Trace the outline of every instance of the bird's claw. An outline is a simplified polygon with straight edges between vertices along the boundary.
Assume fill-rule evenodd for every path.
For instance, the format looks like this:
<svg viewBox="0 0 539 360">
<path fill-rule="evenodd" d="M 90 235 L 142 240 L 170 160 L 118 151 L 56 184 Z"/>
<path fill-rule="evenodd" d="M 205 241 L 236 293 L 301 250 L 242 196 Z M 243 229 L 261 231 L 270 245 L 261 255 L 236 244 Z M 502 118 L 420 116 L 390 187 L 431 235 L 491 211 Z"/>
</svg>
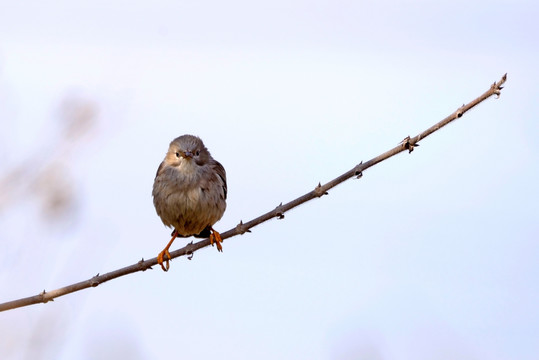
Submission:
<svg viewBox="0 0 539 360">
<path fill-rule="evenodd" d="M 168 271 L 169 267 L 169 261 L 171 260 L 171 256 L 169 252 L 169 249 L 175 239 L 178 235 L 177 231 L 175 230 L 172 235 L 171 239 L 165 248 L 158 254 L 157 258 L 157 262 L 165 272 Z M 166 262 L 166 266 L 162 264 L 164 263 L 162 262 Z"/>
<path fill-rule="evenodd" d="M 169 269 L 169 262 L 171 258 L 170 254 L 168 250 L 169 249 L 165 249 L 159 253 L 157 257 L 157 262 L 166 273 Z M 165 262 L 165 265 L 163 265 L 163 262 Z M 166 256 L 166 259 L 163 258 Z"/>
<path fill-rule="evenodd" d="M 222 239 L 219 233 L 216 231 L 212 229 L 212 231 L 209 238 L 210 240 L 211 245 L 213 246 L 214 244 L 215 243 L 219 252 L 223 252 L 222 247 L 221 242 L 222 244 Z"/>
</svg>

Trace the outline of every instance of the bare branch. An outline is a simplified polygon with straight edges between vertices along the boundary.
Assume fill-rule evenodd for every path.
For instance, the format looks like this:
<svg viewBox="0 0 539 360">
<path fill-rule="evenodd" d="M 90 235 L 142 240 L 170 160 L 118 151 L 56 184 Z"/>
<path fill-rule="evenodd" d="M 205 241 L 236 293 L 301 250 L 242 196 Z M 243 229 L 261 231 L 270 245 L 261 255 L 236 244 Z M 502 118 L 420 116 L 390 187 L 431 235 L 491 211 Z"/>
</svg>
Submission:
<svg viewBox="0 0 539 360">
<path fill-rule="evenodd" d="M 240 222 L 237 226 L 221 234 L 223 240 L 248 232 L 254 227 L 272 218 L 283 219 L 286 211 L 315 198 L 327 195 L 329 190 L 348 179 L 355 177 L 360 178 L 365 170 L 399 153 L 407 150 L 411 153 L 418 145 L 419 141 L 453 121 L 461 117 L 469 110 L 493 95 L 499 96 L 507 77 L 506 73 L 499 81 L 491 85 L 490 89 L 469 103 L 461 106 L 454 112 L 433 126 L 413 137 L 408 136 L 397 146 L 366 162 L 361 162 L 348 171 L 325 184 L 319 184 L 311 191 L 285 204 L 280 204 L 274 209 L 246 223 Z M 133 273 L 146 270 L 157 264 L 157 257 L 147 260 L 143 259 L 134 264 L 102 275 L 98 274 L 89 279 L 48 292 L 44 291 L 37 295 L 0 304 L 0 311 L 4 311 L 33 304 L 50 302 L 58 297 L 90 287 L 95 287 L 110 280 Z M 205 239 L 195 243 L 190 243 L 180 249 L 171 252 L 171 258 L 176 258 L 182 256 L 191 256 L 196 251 L 210 245 L 210 239 Z"/>
</svg>

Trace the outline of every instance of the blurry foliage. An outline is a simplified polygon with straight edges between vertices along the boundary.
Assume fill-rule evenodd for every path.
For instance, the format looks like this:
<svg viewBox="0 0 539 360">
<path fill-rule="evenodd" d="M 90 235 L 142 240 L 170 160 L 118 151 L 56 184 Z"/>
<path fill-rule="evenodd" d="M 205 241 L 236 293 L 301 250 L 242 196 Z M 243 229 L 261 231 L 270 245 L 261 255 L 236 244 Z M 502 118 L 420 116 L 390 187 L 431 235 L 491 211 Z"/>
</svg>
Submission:
<svg viewBox="0 0 539 360">
<path fill-rule="evenodd" d="M 78 96 L 67 96 L 60 104 L 60 110 L 58 116 L 53 119 L 59 123 L 50 127 L 58 129 L 58 136 L 52 136 L 46 140 L 51 143 L 45 145 L 50 151 L 41 152 L 39 163 L 34 162 L 32 151 L 28 153 L 28 157 L 0 174 L 0 215 L 12 206 L 26 200 L 30 201 L 39 207 L 42 218 L 46 221 L 59 221 L 70 217 L 77 208 L 76 188 L 69 165 L 73 154 L 77 154 L 76 149 L 87 139 L 90 132 L 96 128 L 98 108 L 95 102 Z"/>
<path fill-rule="evenodd" d="M 0 170 L 0 217 L 22 205 L 25 217 L 29 206 L 38 209 L 39 219 L 48 226 L 67 220 L 71 222 L 75 219 L 80 199 L 77 195 L 77 185 L 72 166 L 73 161 L 80 160 L 81 148 L 86 145 L 91 135 L 97 128 L 98 108 L 95 102 L 85 97 L 69 95 L 59 102 L 58 110 L 43 126 L 47 129 L 41 143 L 35 142 L 39 150 L 27 148 L 18 161 L 11 165 L 3 166 Z M 42 359 L 57 358 L 69 334 L 70 324 L 72 314 L 60 309 L 54 309 L 47 312 L 22 314 L 12 313 L 0 327 L 0 332 L 4 335 L 0 343 L 0 358 L 29 359 Z M 28 243 L 13 240 L 9 242 L 16 245 L 7 255 L 12 258 L 19 256 L 35 256 L 34 252 L 25 250 Z M 25 277 L 31 276 L 33 268 L 24 268 L 19 272 L 11 275 L 12 286 L 23 282 Z M 24 220 L 33 225 L 37 221 L 31 218 Z"/>
</svg>

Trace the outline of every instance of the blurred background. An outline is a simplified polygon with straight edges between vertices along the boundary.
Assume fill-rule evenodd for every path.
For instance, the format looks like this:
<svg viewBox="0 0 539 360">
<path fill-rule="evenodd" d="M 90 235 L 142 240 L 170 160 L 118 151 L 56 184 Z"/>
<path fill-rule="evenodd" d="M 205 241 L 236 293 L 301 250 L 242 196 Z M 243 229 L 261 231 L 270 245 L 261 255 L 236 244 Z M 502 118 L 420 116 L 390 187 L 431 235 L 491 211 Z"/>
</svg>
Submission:
<svg viewBox="0 0 539 360">
<path fill-rule="evenodd" d="M 539 316 L 538 134 L 539 102 L 537 98 L 539 14 L 535 1 L 283 1 L 260 2 L 175 1 L 137 2 L 95 1 L 3 2 L 0 13 L 0 302 L 38 294 L 156 256 L 171 238 L 152 207 L 151 189 L 156 170 L 173 138 L 186 133 L 199 135 L 227 171 L 229 192 L 227 212 L 215 228 L 223 232 L 302 194 L 398 144 L 407 135 L 414 136 L 487 90 L 507 72 L 509 77 L 500 99 L 491 98 L 449 126 L 422 141 L 412 154 L 403 153 L 366 171 L 362 179 L 347 181 L 323 197 L 253 229 L 251 233 L 225 241 L 222 255 L 212 247 L 173 261 L 168 274 L 156 268 L 37 305 L 0 313 L 0 359 L 149 359 L 161 356 L 207 359 L 537 359 Z"/>
</svg>

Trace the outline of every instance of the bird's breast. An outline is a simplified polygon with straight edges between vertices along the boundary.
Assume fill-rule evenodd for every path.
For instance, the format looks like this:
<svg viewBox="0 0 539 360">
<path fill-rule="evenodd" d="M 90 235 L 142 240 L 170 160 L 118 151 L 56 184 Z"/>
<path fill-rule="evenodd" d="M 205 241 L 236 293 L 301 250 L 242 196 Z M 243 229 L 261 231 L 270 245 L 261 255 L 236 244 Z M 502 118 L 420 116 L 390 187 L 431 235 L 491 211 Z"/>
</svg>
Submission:
<svg viewBox="0 0 539 360">
<path fill-rule="evenodd" d="M 208 226 L 211 226 L 221 218 L 226 207 L 226 203 L 220 195 L 222 191 L 219 187 L 217 182 L 211 182 L 212 186 L 207 187 L 201 186 L 204 182 L 200 178 L 199 174 L 189 174 L 179 173 L 174 169 L 170 169 L 175 172 L 164 172 L 162 176 L 158 176 L 154 184 L 154 204 L 158 214 L 165 225 L 174 227 L 180 234 L 186 236 L 198 234 Z"/>
</svg>

